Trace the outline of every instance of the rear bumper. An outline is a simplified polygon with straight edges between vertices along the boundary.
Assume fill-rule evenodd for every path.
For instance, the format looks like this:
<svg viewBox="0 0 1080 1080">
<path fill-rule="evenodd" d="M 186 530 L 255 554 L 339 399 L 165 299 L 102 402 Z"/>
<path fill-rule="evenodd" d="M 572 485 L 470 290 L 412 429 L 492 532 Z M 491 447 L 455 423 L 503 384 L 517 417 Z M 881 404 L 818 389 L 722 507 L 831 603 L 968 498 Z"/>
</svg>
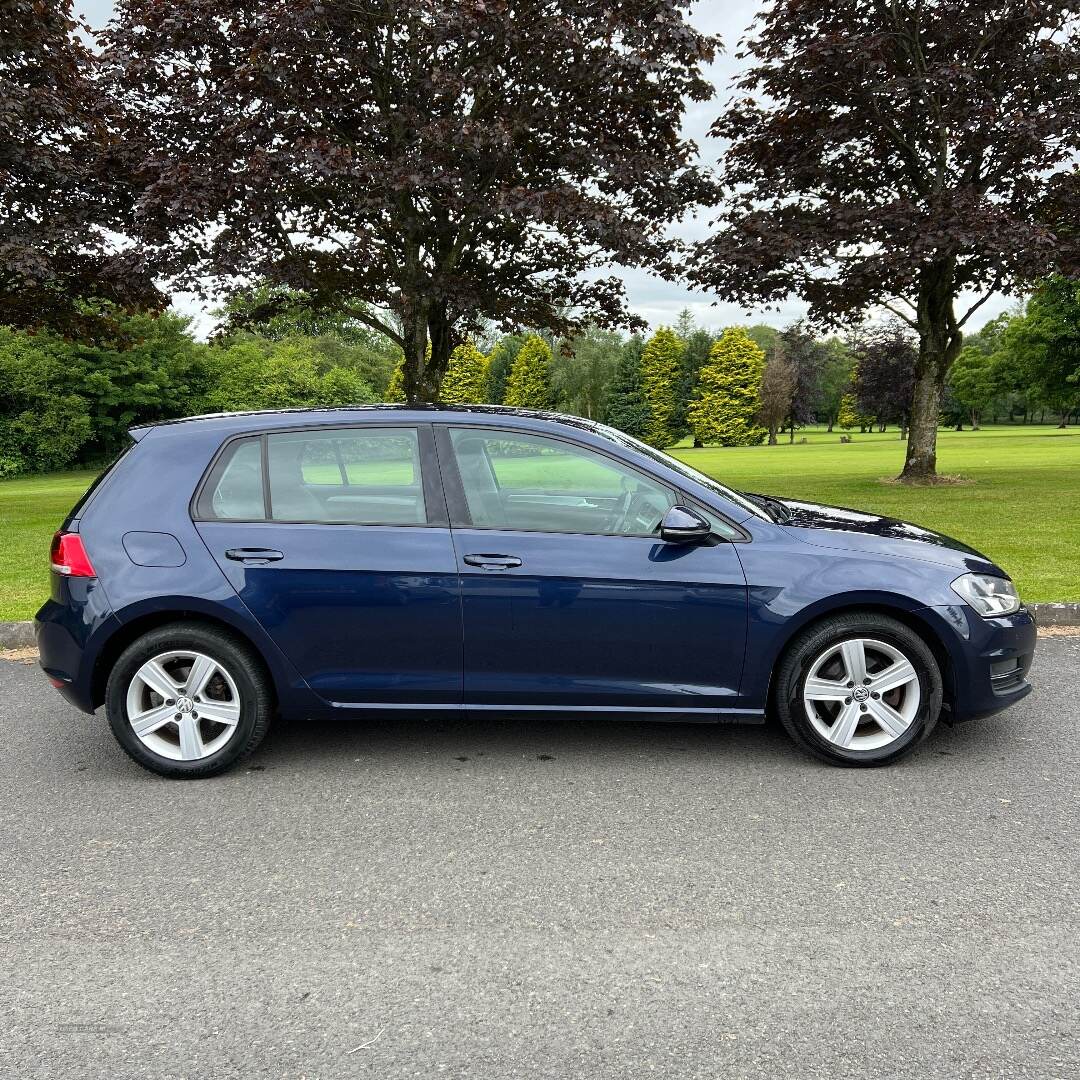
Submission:
<svg viewBox="0 0 1080 1080">
<path fill-rule="evenodd" d="M 39 664 L 64 699 L 83 712 L 93 713 L 95 709 L 93 681 L 96 659 L 116 620 L 108 610 L 103 592 L 93 579 L 62 580 L 54 590 L 54 596 L 43 605 L 34 620 L 39 654 Z"/>
<path fill-rule="evenodd" d="M 987 716 L 1003 711 L 1026 697 L 1033 689 L 1026 679 L 1033 660 L 1037 639 L 1036 623 L 1026 608 L 1010 616 L 984 619 L 965 604 L 923 609 L 937 625 L 950 653 L 951 677 L 945 719 L 960 722 Z"/>
</svg>

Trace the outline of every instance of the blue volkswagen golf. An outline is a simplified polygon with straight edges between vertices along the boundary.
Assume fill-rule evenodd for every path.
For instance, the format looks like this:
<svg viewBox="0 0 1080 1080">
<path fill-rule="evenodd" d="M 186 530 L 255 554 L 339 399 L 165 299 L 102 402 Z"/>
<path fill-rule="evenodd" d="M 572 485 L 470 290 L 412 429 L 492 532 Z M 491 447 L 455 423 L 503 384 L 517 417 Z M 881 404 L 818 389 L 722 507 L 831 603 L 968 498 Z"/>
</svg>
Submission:
<svg viewBox="0 0 1080 1080">
<path fill-rule="evenodd" d="M 799 745 L 833 765 L 876 766 L 898 761 L 927 737 L 941 716 L 952 722 L 997 712 L 1026 696 L 1036 628 L 1004 570 L 963 544 L 917 526 L 856 511 L 738 492 L 613 429 L 575 418 L 490 407 L 385 407 L 210 416 L 133 429 L 131 446 L 74 508 L 52 542 L 52 596 L 36 616 L 42 668 L 65 699 L 89 714 L 103 704 L 117 741 L 136 762 L 167 777 L 198 778 L 220 773 L 256 750 L 274 717 L 346 716 L 382 711 L 596 714 L 720 723 L 761 722 L 772 711 Z"/>
</svg>

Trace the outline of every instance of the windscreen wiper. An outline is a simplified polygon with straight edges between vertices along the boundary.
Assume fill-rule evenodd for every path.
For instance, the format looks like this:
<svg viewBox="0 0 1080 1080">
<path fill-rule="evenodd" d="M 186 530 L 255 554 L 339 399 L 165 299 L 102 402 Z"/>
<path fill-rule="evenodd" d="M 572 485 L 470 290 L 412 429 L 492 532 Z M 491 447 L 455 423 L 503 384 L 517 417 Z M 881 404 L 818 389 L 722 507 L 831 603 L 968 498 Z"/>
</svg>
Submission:
<svg viewBox="0 0 1080 1080">
<path fill-rule="evenodd" d="M 790 509 L 778 499 L 765 495 L 744 493 L 746 497 L 767 511 L 772 519 L 778 523 L 787 523 L 792 516 Z"/>
</svg>

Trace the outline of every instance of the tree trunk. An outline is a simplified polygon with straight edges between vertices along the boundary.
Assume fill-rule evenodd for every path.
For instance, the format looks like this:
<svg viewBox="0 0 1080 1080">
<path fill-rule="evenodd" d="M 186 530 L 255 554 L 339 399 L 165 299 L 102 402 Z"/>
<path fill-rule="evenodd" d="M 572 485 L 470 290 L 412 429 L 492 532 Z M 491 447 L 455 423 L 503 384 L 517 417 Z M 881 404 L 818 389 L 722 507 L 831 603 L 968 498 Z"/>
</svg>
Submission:
<svg viewBox="0 0 1080 1080">
<path fill-rule="evenodd" d="M 790 427 L 789 440 L 789 444 L 794 444 L 795 432 L 795 424 L 792 420 Z"/>
<path fill-rule="evenodd" d="M 769 432 L 767 445 L 772 446 L 777 445 L 777 425 L 773 423 L 769 423 Z"/>
<path fill-rule="evenodd" d="M 704 444 L 700 438 L 695 435 L 693 442 L 693 448 L 703 448 Z"/>
<path fill-rule="evenodd" d="M 403 304 L 400 315 L 405 342 L 403 376 L 405 399 L 408 404 L 436 403 L 453 346 L 449 324 L 445 309 L 429 302 Z"/>
<path fill-rule="evenodd" d="M 827 430 L 828 433 L 832 433 L 834 428 L 835 418 L 830 418 L 828 423 Z"/>
<path fill-rule="evenodd" d="M 1060 422 L 1058 426 L 1059 429 L 1065 429 L 1067 426 L 1067 421 L 1069 414 L 1067 410 L 1062 412 Z"/>
<path fill-rule="evenodd" d="M 402 305 L 400 316 L 404 341 L 402 374 L 403 388 L 406 403 L 410 404 L 425 401 L 423 383 L 427 352 L 427 328 L 426 311 L 422 305 L 406 301 Z"/>
<path fill-rule="evenodd" d="M 979 430 L 978 413 L 975 409 L 971 409 L 971 430 L 974 431 Z"/>
<path fill-rule="evenodd" d="M 455 346 L 445 305 L 434 303 L 429 306 L 427 319 L 430 350 L 425 366 L 423 384 L 425 395 L 422 400 L 426 402 L 437 402 L 442 381 L 448 367 L 451 353 Z"/>
<path fill-rule="evenodd" d="M 899 478 L 903 482 L 931 482 L 936 479 L 936 443 L 940 404 L 946 376 L 962 345 L 962 336 L 955 316 L 952 292 L 953 262 L 948 260 L 928 267 L 921 276 L 917 318 L 920 339 L 910 417 L 910 424 L 905 464 Z"/>
</svg>

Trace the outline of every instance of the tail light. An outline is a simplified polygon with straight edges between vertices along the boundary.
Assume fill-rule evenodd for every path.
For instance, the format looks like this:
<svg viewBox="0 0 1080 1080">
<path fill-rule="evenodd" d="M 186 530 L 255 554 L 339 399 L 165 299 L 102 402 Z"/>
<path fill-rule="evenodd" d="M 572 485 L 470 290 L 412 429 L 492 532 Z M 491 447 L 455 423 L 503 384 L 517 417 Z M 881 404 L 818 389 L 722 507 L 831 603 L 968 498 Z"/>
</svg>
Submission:
<svg viewBox="0 0 1080 1080">
<path fill-rule="evenodd" d="M 53 537 L 51 548 L 51 562 L 53 571 L 64 576 L 93 578 L 97 576 L 86 552 L 81 538 L 78 534 L 58 532 Z"/>
</svg>

